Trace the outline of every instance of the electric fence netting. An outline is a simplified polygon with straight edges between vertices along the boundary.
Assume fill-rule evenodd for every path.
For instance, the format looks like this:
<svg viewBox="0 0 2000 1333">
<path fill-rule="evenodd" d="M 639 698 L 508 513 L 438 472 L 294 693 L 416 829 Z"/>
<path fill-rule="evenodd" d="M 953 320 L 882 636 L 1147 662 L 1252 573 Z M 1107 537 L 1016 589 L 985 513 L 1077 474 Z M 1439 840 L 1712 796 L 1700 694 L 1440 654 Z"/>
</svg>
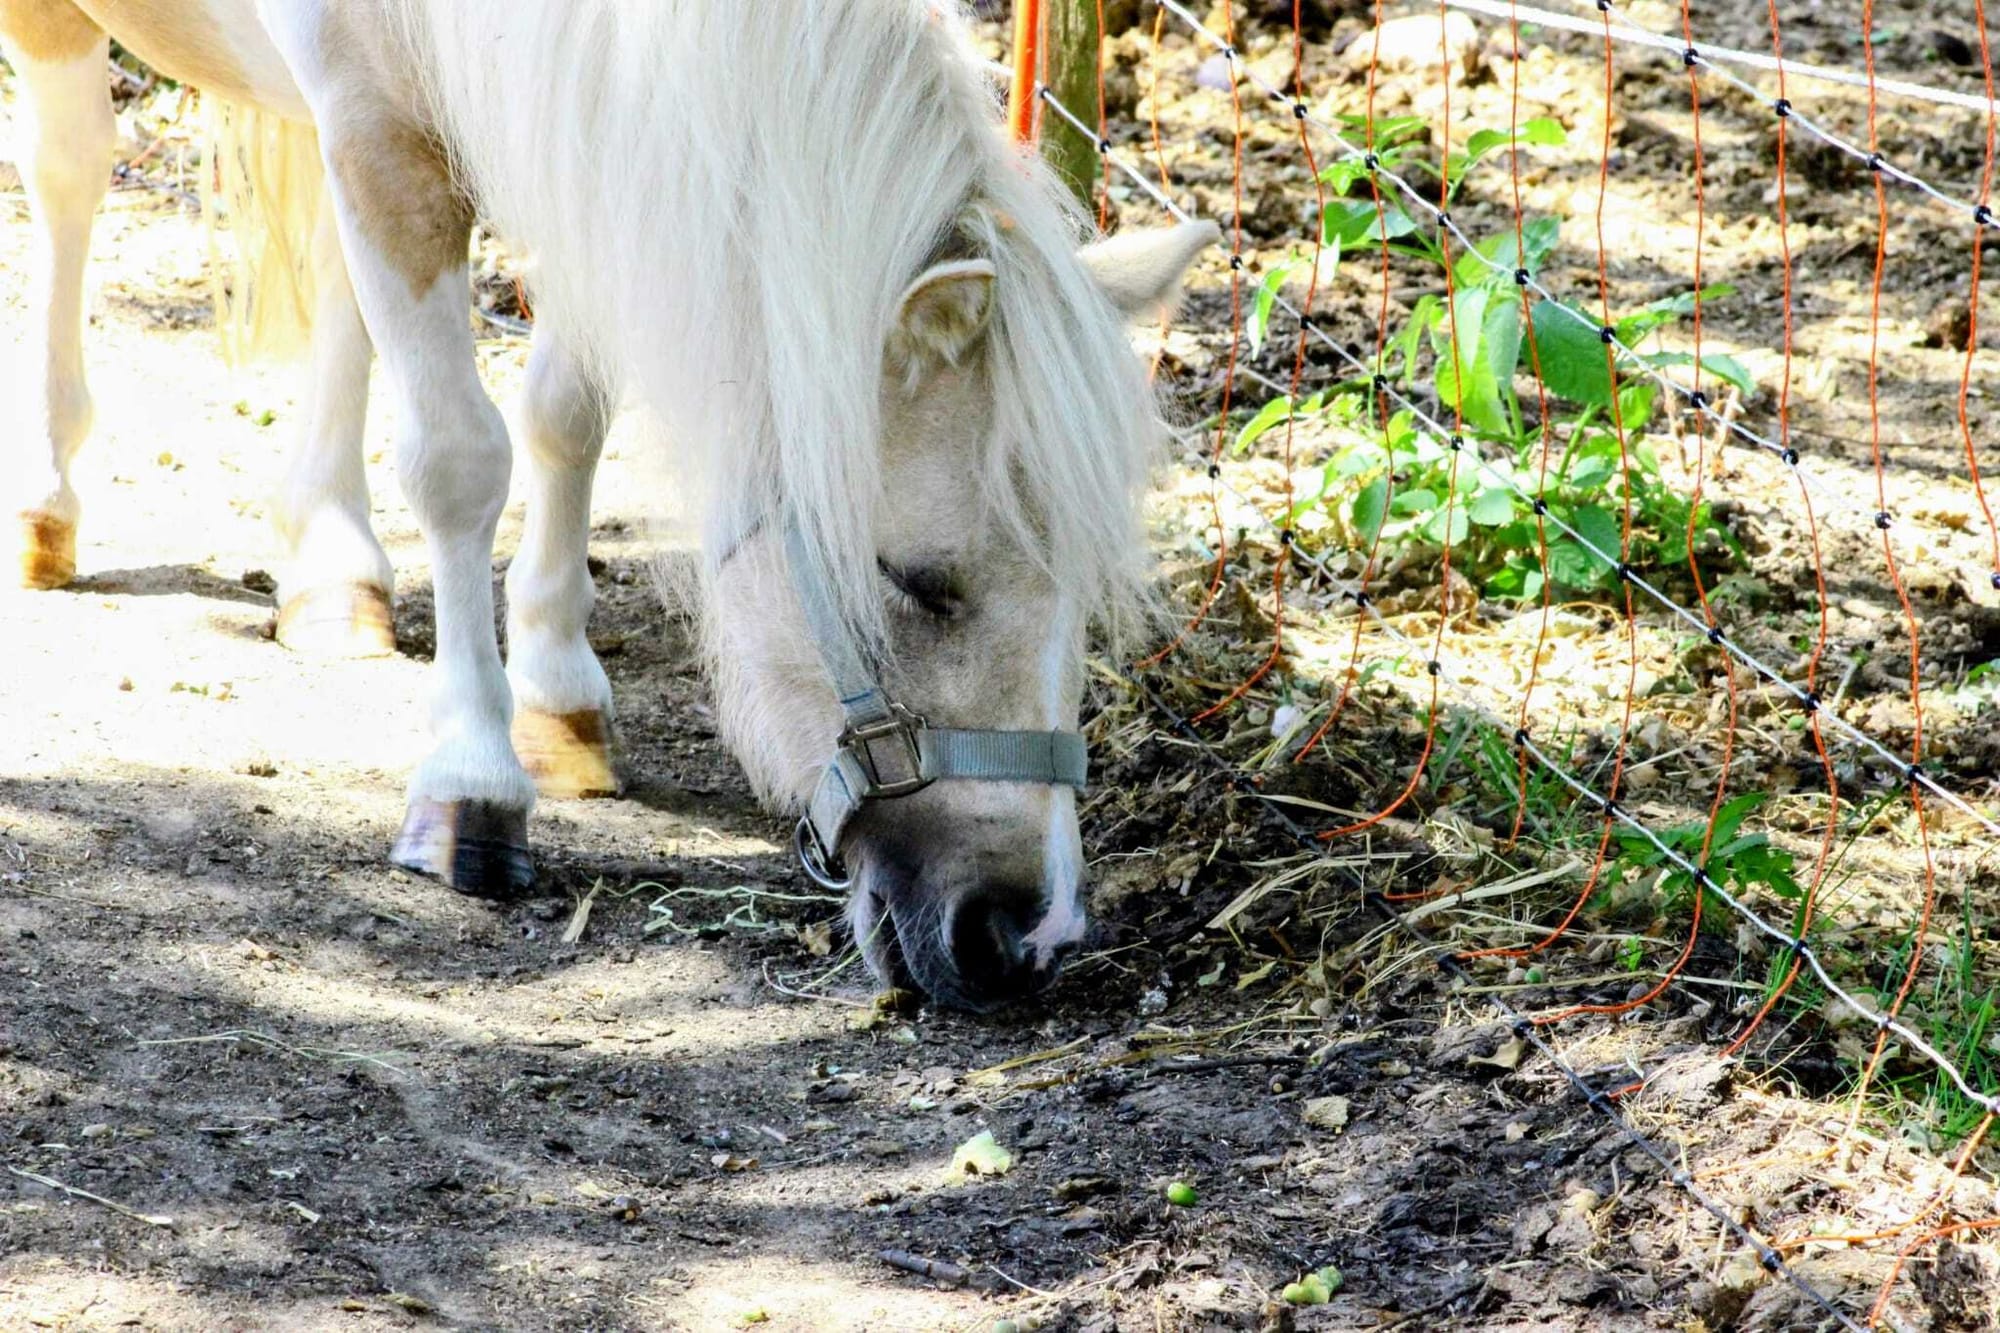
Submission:
<svg viewBox="0 0 2000 1333">
<path fill-rule="evenodd" d="M 1712 6 L 1681 0 L 1423 0 L 1405 5 L 1142 1 L 1105 33 L 1096 107 L 1030 82 L 1045 122 L 1083 136 L 1102 156 L 1097 209 L 1124 224 L 1207 217 L 1223 225 L 1221 248 L 1153 349 L 1160 378 L 1187 406 L 1181 473 L 1162 518 L 1183 614 L 1175 633 L 1119 677 L 1156 725 L 1312 860 L 1348 838 L 1450 836 L 1475 849 L 1464 870 L 1427 883 L 1371 879 L 1366 896 L 1394 930 L 1432 951 L 1466 1010 L 1487 1005 L 1760 1268 L 1790 1281 L 1817 1320 L 1844 1327 L 1906 1326 L 1936 1293 L 1905 1270 L 1995 1226 L 1989 1133 L 2000 1110 L 2000 963 L 1982 918 L 2000 876 L 2000 532 L 1990 500 L 1992 355 L 1982 345 L 1982 286 L 1999 122 L 1984 0 L 1939 7 Z M 1697 1032 L 1711 1054 L 1838 1097 L 1839 1114 L 1759 1158 L 1649 1107 L 1645 1092 L 1670 1043 L 1640 1036 L 1649 1024 Z M 1937 1169 L 1864 1206 L 1840 1198 L 1888 1129 L 1931 1154 Z M 1779 1156 L 1825 1208 L 1752 1212 L 1730 1190 Z M 1508 875 L 1559 897 L 1480 891 Z"/>
</svg>

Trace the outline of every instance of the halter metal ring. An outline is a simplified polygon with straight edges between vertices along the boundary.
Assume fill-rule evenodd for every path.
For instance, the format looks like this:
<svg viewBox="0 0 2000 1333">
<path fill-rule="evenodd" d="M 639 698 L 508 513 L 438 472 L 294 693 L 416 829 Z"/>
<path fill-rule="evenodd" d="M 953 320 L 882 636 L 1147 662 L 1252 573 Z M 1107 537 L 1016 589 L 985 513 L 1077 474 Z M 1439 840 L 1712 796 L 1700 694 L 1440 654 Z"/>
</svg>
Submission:
<svg viewBox="0 0 2000 1333">
<path fill-rule="evenodd" d="M 794 834 L 795 852 L 800 863 L 810 879 L 819 886 L 833 892 L 845 892 L 853 886 L 853 877 L 835 853 L 824 848 L 808 817 L 799 819 Z"/>
</svg>

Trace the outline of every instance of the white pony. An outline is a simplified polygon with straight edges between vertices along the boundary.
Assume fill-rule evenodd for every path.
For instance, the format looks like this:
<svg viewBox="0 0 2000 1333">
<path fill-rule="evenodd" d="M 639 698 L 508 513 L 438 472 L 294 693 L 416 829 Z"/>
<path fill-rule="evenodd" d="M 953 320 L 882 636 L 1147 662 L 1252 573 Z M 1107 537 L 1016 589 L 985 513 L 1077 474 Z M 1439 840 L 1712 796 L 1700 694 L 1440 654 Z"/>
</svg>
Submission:
<svg viewBox="0 0 2000 1333">
<path fill-rule="evenodd" d="M 726 735 L 762 796 L 799 813 L 807 868 L 830 882 L 851 866 L 854 928 L 878 974 L 976 1008 L 1039 988 L 1083 930 L 1076 811 L 1083 642 L 1090 621 L 1132 603 L 1146 578 L 1137 512 L 1154 446 L 1154 412 L 1123 323 L 1168 299 L 1211 228 L 1131 235 L 1076 253 L 1076 224 L 1047 175 L 1004 140 L 958 16 L 929 0 L 505 0 L 0 0 L 0 38 L 20 74 L 31 134 L 23 173 L 46 234 L 45 325 L 31 341 L 47 392 L 0 474 L 21 524 L 27 582 L 68 578 L 78 509 L 65 470 L 88 424 L 77 342 L 82 260 L 110 149 L 103 28 L 169 73 L 317 130 L 336 245 L 319 245 L 312 424 L 292 468 L 284 606 L 351 639 L 384 606 L 391 573 L 367 527 L 357 440 L 371 346 L 399 406 L 398 473 L 429 544 L 438 608 L 432 750 L 415 775 L 395 859 L 470 893 L 503 894 L 529 881 L 526 823 L 538 777 L 564 792 L 610 785 L 611 692 L 584 634 L 593 591 L 585 563 L 591 478 L 616 396 L 629 390 L 659 423 L 694 487 L 706 535 L 704 610 Z M 476 209 L 536 256 L 538 324 L 525 409 L 528 525 L 508 578 L 508 661 L 495 643 L 490 559 L 513 456 L 499 416 L 476 379 L 468 321 L 467 236 Z"/>
</svg>

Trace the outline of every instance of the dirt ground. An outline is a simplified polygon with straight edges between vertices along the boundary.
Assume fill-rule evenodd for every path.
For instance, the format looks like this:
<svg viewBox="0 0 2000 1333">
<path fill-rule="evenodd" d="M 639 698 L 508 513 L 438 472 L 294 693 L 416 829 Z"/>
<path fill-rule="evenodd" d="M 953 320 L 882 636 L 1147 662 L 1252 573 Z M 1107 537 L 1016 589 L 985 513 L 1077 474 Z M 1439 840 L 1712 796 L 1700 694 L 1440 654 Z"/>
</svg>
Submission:
<svg viewBox="0 0 2000 1333">
<path fill-rule="evenodd" d="M 1819 1321 L 1497 1020 L 1494 994 L 1527 1008 L 1570 999 L 1500 970 L 1455 983 L 1363 896 L 1498 878 L 1490 834 L 1452 817 L 1448 788 L 1376 834 L 1303 854 L 1268 806 L 1232 792 L 1150 701 L 1107 676 L 1092 704 L 1102 781 L 1086 812 L 1098 934 L 1046 1003 L 994 1017 L 878 1009 L 837 931 L 838 905 L 812 893 L 716 739 L 682 624 L 653 593 L 640 469 L 614 439 L 593 532 L 600 602 L 592 633 L 612 677 L 626 742 L 626 797 L 539 810 L 540 893 L 512 908 L 466 902 L 383 864 L 421 736 L 429 609 L 423 551 L 385 460 L 391 422 L 370 424 L 377 526 L 398 566 L 398 659 L 316 666 L 269 643 L 264 499 L 296 407 L 285 373 L 222 369 L 206 321 L 200 224 L 170 191 L 117 192 L 99 227 L 89 358 L 100 412 L 76 481 L 87 505 L 78 585 L 0 600 L 0 1329 L 992 1329 L 1000 1319 L 1048 1329 L 1807 1329 Z M 1622 1110 L 1850 1314 L 1865 1311 L 1895 1252 L 1831 1239 L 1902 1221 L 1942 1189 L 1954 1216 L 1994 1212 L 1982 1176 L 1947 1182 L 1946 1137 L 1870 1122 L 1847 1136 L 1833 1025 L 1787 1027 L 1784 1078 L 1719 1064 L 1746 962 L 1726 936 L 1703 943 L 1692 982 L 1636 1016 L 1551 1029 L 1564 1059 L 1605 1092 L 1651 1075 Z M 1856 267 L 1872 259 L 1829 235 L 1825 391 L 1801 419 L 1852 469 Z M 1896 1306 L 1910 1328 L 1980 1328 L 2000 1271 L 1988 1249 L 1972 1243 L 1919 1264 Z M 1891 427 L 1931 446 L 1952 354 L 1920 349 L 1922 316 L 1949 292 L 1958 261 L 1897 290 L 1898 352 L 1930 387 L 1895 390 Z M 1367 806 L 1421 737 L 1386 710 L 1357 721 L 1333 766 L 1292 789 Z M 1939 652 L 1943 674 L 2000 654 L 1988 596 L 1948 593 L 1979 561 L 1975 541 L 1946 522 L 1925 530 L 1940 598 L 1969 629 Z M 1177 98 L 1167 124 L 1196 202 L 1217 198 L 1220 94 Z M 1180 361 L 1191 401 L 1214 388 L 1219 273 L 1197 280 Z M 0 195 L 0 328 L 18 329 L 28 228 L 16 189 Z M 1602 965 L 1616 931 L 1585 930 L 1569 960 L 1582 995 L 1624 994 L 1634 977 Z M 503 403 L 518 381 L 526 344 L 488 327 L 481 362 Z M 1740 114 L 1741 178 L 1719 212 L 1750 215 L 1768 175 Z M 984 1131 L 1013 1155 L 1005 1175 L 953 1174 L 954 1150 Z M 1280 1288 L 1329 1263 L 1345 1278 L 1329 1304 L 1293 1310 Z M 1772 561 L 1772 641 L 1789 643 L 1799 578 Z M 1235 755 L 1268 727 L 1276 695 L 1254 696 L 1221 743 Z M 1755 354 L 1770 312 L 1747 301 L 1714 329 Z M 1894 736 L 1894 675 L 1857 669 L 1857 691 Z M 1588 41 L 1555 38 L 1548 76 L 1584 86 Z M 1662 233 L 1656 267 L 1620 277 L 1653 296 L 1686 261 Z M 1325 68 L 1362 27 L 1351 5 L 1314 36 Z M 1663 810 L 1701 799 L 1699 754 L 1658 793 Z M 171 100 L 129 110 L 127 156 L 147 142 Z M 1209 696 L 1255 644 L 1216 640 Z M 1880 604 L 1853 546 L 1844 605 Z M 1203 54 L 1172 39 L 1166 67 L 1192 89 Z M 1923 151 L 1964 180 L 1964 145 L 1943 132 Z M 1560 696 L 1588 722 L 1605 703 L 1583 678 Z M 1992 714 L 1946 723 L 1950 753 L 1973 744 Z M 1954 892 L 1973 892 L 1979 849 L 1956 845 Z M 1804 54 L 1852 63 L 1835 23 Z M 1295 189 L 1276 138 L 1263 156 L 1273 190 Z M 1179 707 L 1204 696 L 1178 675 L 1157 686 Z M 1964 505 L 1947 480 L 1909 507 Z M 1917 67 L 1923 25 L 1906 24 L 1897 49 Z M 1560 208 L 1575 182 L 1556 172 L 1540 202 Z M 495 579 L 519 527 L 510 510 Z"/>
</svg>

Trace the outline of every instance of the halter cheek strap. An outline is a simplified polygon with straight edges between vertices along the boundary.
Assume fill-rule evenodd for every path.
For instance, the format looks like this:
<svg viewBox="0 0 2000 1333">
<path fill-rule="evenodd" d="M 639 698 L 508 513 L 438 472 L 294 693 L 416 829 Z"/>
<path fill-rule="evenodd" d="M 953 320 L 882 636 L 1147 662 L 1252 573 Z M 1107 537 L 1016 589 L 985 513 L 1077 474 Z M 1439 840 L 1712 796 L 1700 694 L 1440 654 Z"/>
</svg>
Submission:
<svg viewBox="0 0 2000 1333">
<path fill-rule="evenodd" d="M 794 521 L 785 526 L 786 555 L 794 587 L 843 713 L 843 728 L 794 835 L 798 855 L 809 876 L 824 887 L 843 891 L 853 882 L 839 861 L 838 848 L 846 826 L 868 801 L 908 796 L 940 780 L 969 780 L 1085 787 L 1088 759 L 1082 735 L 1073 731 L 1009 731 L 936 728 L 886 695 L 842 622 L 819 568 Z"/>
</svg>

